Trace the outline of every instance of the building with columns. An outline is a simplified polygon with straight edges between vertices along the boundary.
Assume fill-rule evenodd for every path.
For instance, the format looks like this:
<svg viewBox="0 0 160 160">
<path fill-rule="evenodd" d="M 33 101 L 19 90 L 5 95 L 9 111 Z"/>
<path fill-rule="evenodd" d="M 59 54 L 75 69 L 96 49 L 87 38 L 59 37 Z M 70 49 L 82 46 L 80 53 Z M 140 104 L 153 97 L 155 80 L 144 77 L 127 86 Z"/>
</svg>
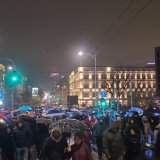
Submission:
<svg viewBox="0 0 160 160">
<path fill-rule="evenodd" d="M 78 95 L 79 105 L 84 104 L 88 106 L 93 105 L 94 105 L 95 99 L 95 95 L 98 95 L 96 96 L 98 100 L 101 98 L 101 92 L 105 90 L 107 92 L 107 96 L 105 97 L 106 101 L 107 101 L 114 98 L 114 99 L 118 99 L 120 103 L 124 105 L 128 105 L 131 95 L 132 95 L 134 99 L 140 97 L 144 98 L 154 97 L 156 92 L 156 90 L 155 69 L 152 67 L 146 66 L 148 67 L 96 67 L 96 80 L 97 82 L 95 90 L 95 76 L 94 67 L 80 67 L 78 68 L 70 74 L 69 79 L 69 93 L 71 96 L 74 95 Z"/>
</svg>

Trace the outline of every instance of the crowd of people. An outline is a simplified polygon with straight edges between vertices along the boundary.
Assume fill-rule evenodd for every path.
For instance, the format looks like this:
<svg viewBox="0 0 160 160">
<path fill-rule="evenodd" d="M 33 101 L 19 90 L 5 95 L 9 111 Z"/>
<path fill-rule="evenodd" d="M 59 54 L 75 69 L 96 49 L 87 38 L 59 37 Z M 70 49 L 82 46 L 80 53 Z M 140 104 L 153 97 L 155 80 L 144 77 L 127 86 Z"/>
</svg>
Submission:
<svg viewBox="0 0 160 160">
<path fill-rule="evenodd" d="M 63 131 L 60 127 L 56 127 L 49 129 L 49 124 L 45 123 L 37 123 L 34 119 L 25 120 L 19 117 L 16 121 L 9 124 L 0 124 L 0 159 L 5 160 L 37 160 L 35 159 L 44 160 L 93 160 L 91 143 L 95 144 L 97 147 L 98 156 L 99 160 L 102 160 L 104 155 L 109 160 L 120 160 L 124 159 L 129 160 L 136 159 L 136 156 L 147 149 L 147 144 L 154 144 L 153 150 L 155 151 L 155 155 L 160 158 L 160 129 L 159 120 L 154 116 L 147 117 L 145 116 L 140 117 L 137 113 L 133 113 L 132 117 L 127 117 L 123 118 L 119 117 L 113 122 L 110 122 L 109 114 L 104 117 L 96 118 L 93 114 L 89 120 L 85 120 L 82 122 L 88 125 L 88 131 L 78 132 L 73 135 L 68 125 L 67 131 Z M 71 136 L 72 134 L 74 138 L 74 143 L 70 144 L 68 140 Z"/>
<path fill-rule="evenodd" d="M 110 123 L 108 127 L 106 123 L 105 125 L 105 119 L 100 119 L 98 123 L 93 127 L 93 133 L 95 133 L 96 141 L 98 150 L 99 160 L 101 160 L 104 153 L 108 159 L 117 160 L 125 159 L 128 160 L 135 160 L 137 156 L 138 157 L 140 153 L 144 151 L 149 147 L 154 150 L 157 159 L 160 158 L 160 127 L 158 127 L 159 121 L 155 116 L 145 117 L 147 116 L 140 116 L 136 113 L 135 113 L 130 117 L 126 117 L 122 119 L 118 116 L 116 120 L 117 121 Z"/>
</svg>

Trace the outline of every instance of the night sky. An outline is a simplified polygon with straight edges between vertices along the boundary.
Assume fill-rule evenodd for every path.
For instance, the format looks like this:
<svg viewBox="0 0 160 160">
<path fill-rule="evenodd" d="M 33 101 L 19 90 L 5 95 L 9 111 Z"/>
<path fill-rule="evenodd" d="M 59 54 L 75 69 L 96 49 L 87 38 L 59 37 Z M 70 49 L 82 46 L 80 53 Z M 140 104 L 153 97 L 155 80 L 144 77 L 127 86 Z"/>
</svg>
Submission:
<svg viewBox="0 0 160 160">
<path fill-rule="evenodd" d="M 127 65 L 135 65 L 144 64 L 148 61 L 154 59 L 154 47 L 159 46 L 160 42 L 160 0 L 0 0 L 0 57 L 6 57 L 14 60 L 19 70 L 27 76 L 29 81 L 32 86 L 39 86 L 48 90 L 52 83 L 50 76 L 50 71 L 66 72 L 70 72 L 80 65 L 80 59 L 77 55 L 77 51 L 81 50 L 85 52 L 93 53 L 97 53 L 97 62 L 99 66 L 107 66 L 124 64 Z M 81 60 L 83 65 L 93 65 L 93 61 L 88 56 L 84 56 Z"/>
</svg>

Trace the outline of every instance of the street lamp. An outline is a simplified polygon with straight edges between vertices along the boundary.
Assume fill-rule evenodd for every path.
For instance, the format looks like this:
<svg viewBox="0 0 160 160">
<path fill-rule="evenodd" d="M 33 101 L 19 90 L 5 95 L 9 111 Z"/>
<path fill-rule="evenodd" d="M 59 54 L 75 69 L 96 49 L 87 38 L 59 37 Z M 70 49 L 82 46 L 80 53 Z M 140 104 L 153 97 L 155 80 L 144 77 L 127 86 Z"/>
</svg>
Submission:
<svg viewBox="0 0 160 160">
<path fill-rule="evenodd" d="M 95 63 L 94 69 L 95 79 L 95 106 L 96 108 L 97 98 L 97 90 L 96 92 L 97 86 L 97 78 L 96 73 L 97 75 L 96 65 L 97 61 L 96 56 L 96 54 L 85 53 L 87 54 L 85 55 L 87 55 L 93 59 Z M 83 56 L 84 53 L 81 51 L 79 52 L 78 53 L 79 56 Z"/>
<path fill-rule="evenodd" d="M 13 68 L 12 66 L 9 66 L 8 69 L 11 70 L 13 69 L 14 66 L 14 69 L 15 70 L 16 70 L 16 66 L 14 61 L 12 59 L 8 58 L 0 58 L 0 60 L 8 61 L 9 62 L 13 65 Z"/>
<path fill-rule="evenodd" d="M 12 71 L 10 70 L 13 70 L 13 68 L 14 67 L 10 66 L 9 65 L 8 70 Z"/>
</svg>

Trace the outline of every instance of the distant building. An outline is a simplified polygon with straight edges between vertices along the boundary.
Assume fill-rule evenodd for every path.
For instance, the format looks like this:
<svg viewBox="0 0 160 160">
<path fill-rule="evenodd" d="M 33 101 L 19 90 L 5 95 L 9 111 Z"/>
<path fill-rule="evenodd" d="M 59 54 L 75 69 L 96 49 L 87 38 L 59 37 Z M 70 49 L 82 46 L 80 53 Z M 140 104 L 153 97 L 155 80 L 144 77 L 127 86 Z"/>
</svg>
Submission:
<svg viewBox="0 0 160 160">
<path fill-rule="evenodd" d="M 105 90 L 104 89 L 108 92 L 105 98 L 106 100 L 110 100 L 112 98 L 116 99 L 117 98 L 118 98 L 120 103 L 124 105 L 128 105 L 131 95 L 131 91 L 132 93 L 134 98 L 143 97 L 151 97 L 155 96 L 156 90 L 155 69 L 152 67 L 97 67 L 97 82 L 96 87 L 97 85 L 96 92 L 98 101 L 101 97 L 101 92 Z M 94 67 L 79 67 L 79 68 L 72 72 L 69 77 L 69 91 L 70 95 L 78 95 L 78 100 L 80 105 L 84 104 L 88 106 L 93 105 L 94 105 L 95 97 L 95 80 Z"/>
</svg>

